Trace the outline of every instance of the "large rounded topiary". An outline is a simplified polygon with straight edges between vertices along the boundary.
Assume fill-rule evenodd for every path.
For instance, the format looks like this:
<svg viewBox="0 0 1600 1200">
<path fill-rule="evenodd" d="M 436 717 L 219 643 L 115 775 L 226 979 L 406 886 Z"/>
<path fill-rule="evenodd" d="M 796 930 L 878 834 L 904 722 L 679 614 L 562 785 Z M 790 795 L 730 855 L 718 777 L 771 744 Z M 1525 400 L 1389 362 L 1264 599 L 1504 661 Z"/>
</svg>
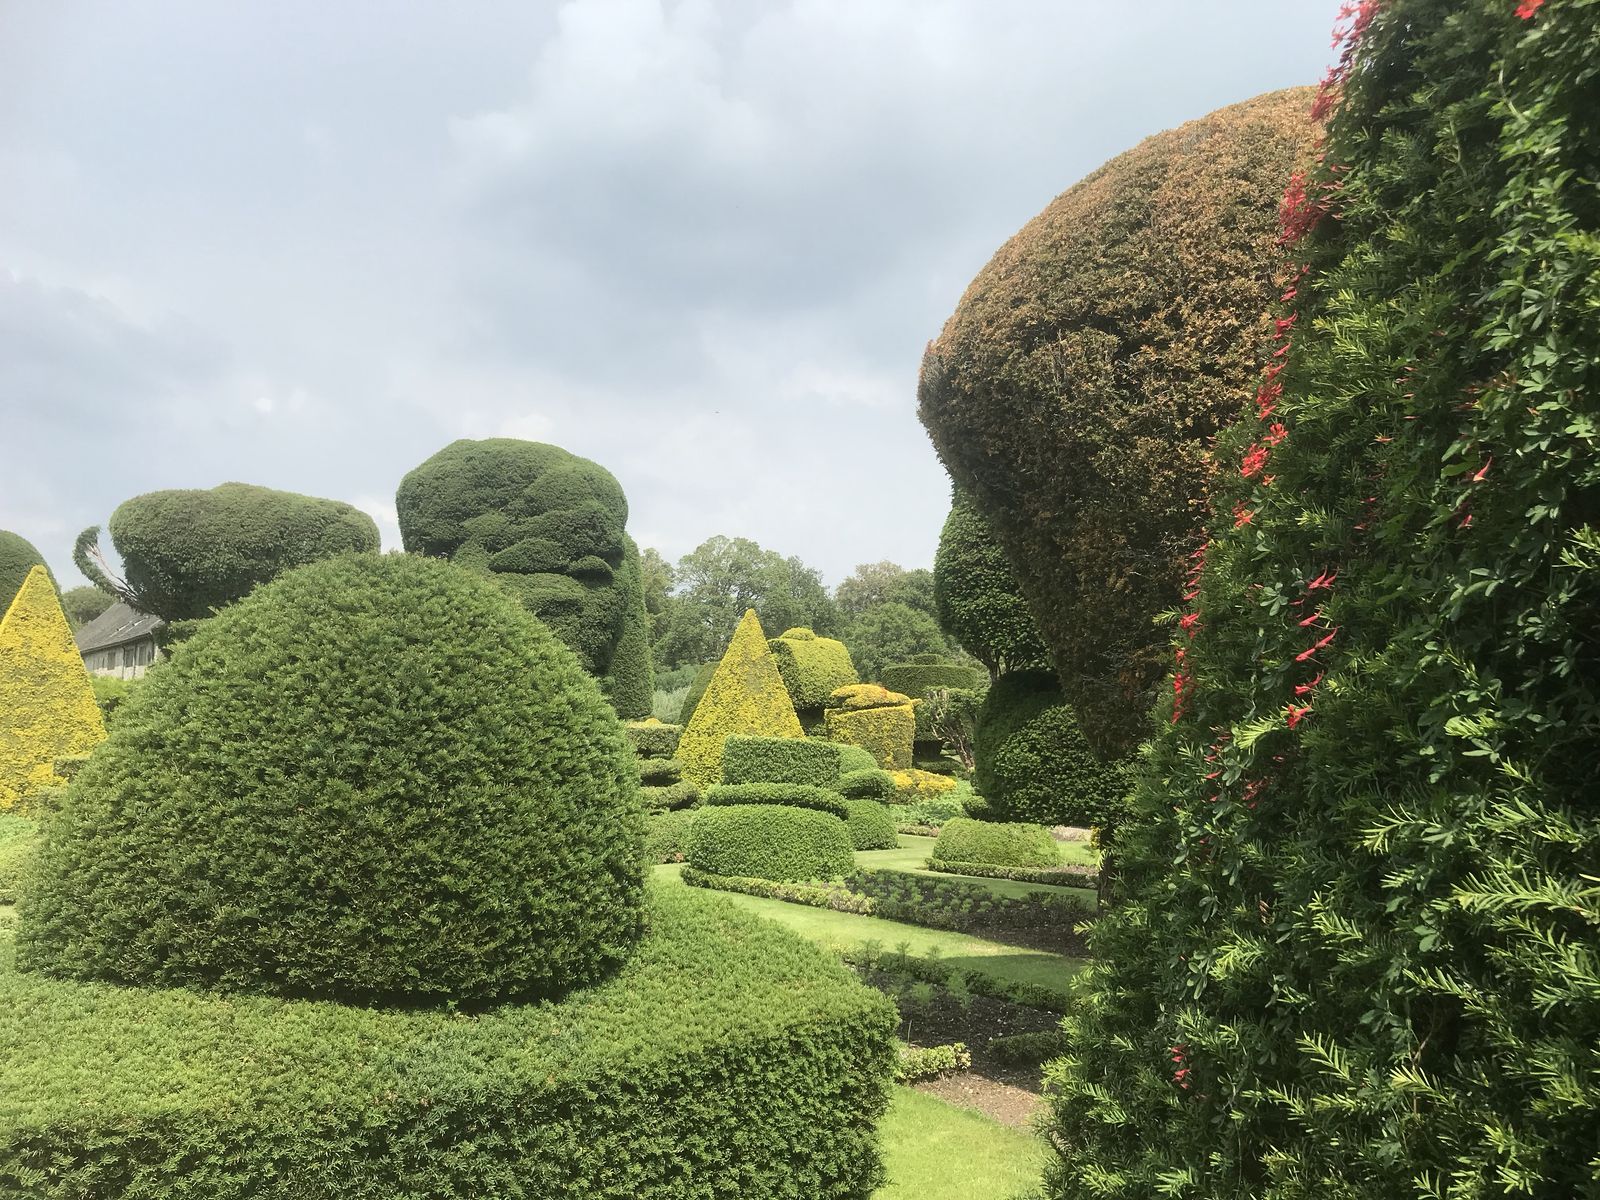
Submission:
<svg viewBox="0 0 1600 1200">
<path fill-rule="evenodd" d="M 1070 705 L 1064 699 L 1054 676 L 1041 670 L 1004 676 L 991 687 L 980 712 L 974 736 L 974 785 L 996 820 L 1114 829 L 1126 817 L 1130 784 L 1127 759 L 1104 762 L 1088 747 Z"/>
<path fill-rule="evenodd" d="M 942 529 L 933 570 L 935 600 L 942 630 L 995 675 L 1018 669 L 1048 668 L 1048 657 L 1039 628 L 1022 595 L 1004 551 L 986 519 L 968 494 L 958 487 L 953 490 L 951 510 Z M 953 685 L 970 689 L 979 685 L 970 683 Z M 886 675 L 885 686 L 895 686 Z"/>
<path fill-rule="evenodd" d="M 553 445 L 506 438 L 454 441 L 408 473 L 397 489 L 396 510 L 405 549 L 488 571 L 576 653 L 585 669 L 601 677 L 620 715 L 640 718 L 650 712 L 653 678 L 638 549 L 625 533 L 628 505 L 619 483 L 603 466 Z"/>
<path fill-rule="evenodd" d="M 4 615 L 5 610 L 19 591 L 31 568 L 36 565 L 48 567 L 38 550 L 28 541 L 17 534 L 0 529 L 0 616 Z"/>
<path fill-rule="evenodd" d="M 372 518 L 347 503 L 230 481 L 208 490 L 174 489 L 142 494 L 121 503 L 109 519 L 110 538 L 123 564 L 126 586 L 118 587 L 88 554 L 99 536 L 98 526 L 83 531 L 75 549 L 75 563 L 93 583 L 127 601 L 139 611 L 156 615 L 170 622 L 200 619 L 248 594 L 252 589 L 292 568 L 353 551 L 378 551 L 381 539 Z"/>
<path fill-rule="evenodd" d="M 372 1000 L 475 1001 L 547 991 L 595 979 L 625 958 L 641 931 L 642 833 L 634 761 L 617 720 L 568 650 L 499 588 L 447 564 L 418 557 L 346 556 L 290 573 L 209 621 L 122 709 L 111 736 L 70 786 L 42 854 L 37 888 L 23 914 L 20 952 L 26 966 L 59 976 Z"/>
<path fill-rule="evenodd" d="M 1151 618 L 1174 605 L 1205 516 L 1208 438 L 1244 410 L 1271 342 L 1266 309 L 1285 284 L 1275 253 L 1276 208 L 1295 160 L 1312 138 L 1309 90 L 1261 96 L 1148 139 L 1066 191 L 1001 249 L 974 281 L 924 361 L 918 399 L 921 417 L 947 467 L 995 527 L 1069 696 L 1096 747 L 1111 754 L 1141 741 L 1169 637 Z"/>
</svg>

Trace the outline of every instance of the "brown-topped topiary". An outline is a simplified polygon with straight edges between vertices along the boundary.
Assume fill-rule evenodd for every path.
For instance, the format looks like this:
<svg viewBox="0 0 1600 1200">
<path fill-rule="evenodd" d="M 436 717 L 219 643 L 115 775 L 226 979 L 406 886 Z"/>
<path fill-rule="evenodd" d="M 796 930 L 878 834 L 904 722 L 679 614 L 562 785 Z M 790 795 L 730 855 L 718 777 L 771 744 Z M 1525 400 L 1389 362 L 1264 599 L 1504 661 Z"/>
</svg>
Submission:
<svg viewBox="0 0 1600 1200">
<path fill-rule="evenodd" d="M 949 471 L 989 519 L 1013 566 L 1065 689 L 1095 747 L 1108 755 L 1139 742 L 1164 664 L 1169 635 L 1151 619 L 1178 602 L 1185 563 L 1204 522 L 1208 439 L 1246 407 L 1270 343 L 1266 308 L 1283 288 L 1281 260 L 1273 253 L 1277 205 L 1294 163 L 1311 141 L 1309 89 L 1267 94 L 1149 138 L 1064 192 L 1001 249 L 975 280 L 923 361 L 919 413 Z"/>
</svg>

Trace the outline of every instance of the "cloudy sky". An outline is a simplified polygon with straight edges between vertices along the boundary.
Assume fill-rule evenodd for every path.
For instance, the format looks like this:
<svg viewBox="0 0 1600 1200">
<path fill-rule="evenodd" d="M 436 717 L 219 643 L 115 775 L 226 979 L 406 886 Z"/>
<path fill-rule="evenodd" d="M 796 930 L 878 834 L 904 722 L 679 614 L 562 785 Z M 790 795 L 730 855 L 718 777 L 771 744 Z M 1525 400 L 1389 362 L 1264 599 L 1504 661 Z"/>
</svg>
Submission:
<svg viewBox="0 0 1600 1200">
<path fill-rule="evenodd" d="M 635 537 L 674 558 L 714 533 L 747 536 L 839 579 L 860 561 L 929 565 L 948 501 L 945 477 L 914 414 L 917 362 L 973 275 L 1008 236 L 1066 186 L 1142 137 L 1230 102 L 1320 77 L 1339 0 L 575 0 L 565 3 L 273 0 L 10 0 L 0 5 L 0 525 L 34 540 L 66 582 L 74 534 L 138 492 L 238 480 L 348 500 L 372 513 L 394 546 L 393 491 L 404 472 L 456 437 L 514 436 L 554 442 L 610 467 L 629 494 Z"/>
</svg>

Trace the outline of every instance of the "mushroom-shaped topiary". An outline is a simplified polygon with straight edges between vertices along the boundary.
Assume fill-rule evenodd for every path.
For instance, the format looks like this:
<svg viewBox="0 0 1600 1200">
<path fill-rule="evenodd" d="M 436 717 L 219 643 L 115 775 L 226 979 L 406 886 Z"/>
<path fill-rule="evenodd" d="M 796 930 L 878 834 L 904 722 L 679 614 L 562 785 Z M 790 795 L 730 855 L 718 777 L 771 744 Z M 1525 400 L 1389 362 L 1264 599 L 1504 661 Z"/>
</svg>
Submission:
<svg viewBox="0 0 1600 1200">
<path fill-rule="evenodd" d="M 351 555 L 295 570 L 216 616 L 126 703 L 110 737 L 75 779 L 50 827 L 34 890 L 22 914 L 19 954 L 26 967 L 58 976 L 233 989 L 371 1002 L 466 1002 L 542 994 L 595 980 L 625 959 L 641 932 L 643 830 L 633 758 L 615 716 L 569 650 L 493 582 L 449 564 L 419 557 Z"/>
<path fill-rule="evenodd" d="M 1276 249 L 1278 204 L 1291 170 L 1314 138 L 1309 88 L 1264 95 L 1151 137 L 1066 190 L 1004 246 L 976 278 L 922 363 L 919 413 L 950 473 L 993 524 L 1067 694 L 1097 752 L 1113 757 L 1144 738 L 1156 689 L 1168 663 L 1170 634 L 1152 619 L 1178 603 L 1187 562 L 1205 523 L 1209 439 L 1246 409 L 1262 365 L 1274 346 L 1267 309 L 1285 286 L 1289 269 Z"/>
</svg>

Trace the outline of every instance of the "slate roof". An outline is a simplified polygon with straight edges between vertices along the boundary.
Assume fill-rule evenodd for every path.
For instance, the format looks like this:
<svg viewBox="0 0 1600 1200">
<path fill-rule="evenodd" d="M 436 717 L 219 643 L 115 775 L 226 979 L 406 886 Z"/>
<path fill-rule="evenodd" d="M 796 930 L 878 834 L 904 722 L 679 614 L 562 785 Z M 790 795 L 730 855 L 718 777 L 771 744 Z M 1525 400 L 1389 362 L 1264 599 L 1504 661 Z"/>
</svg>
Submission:
<svg viewBox="0 0 1600 1200">
<path fill-rule="evenodd" d="M 138 612 L 125 603 L 117 601 L 101 615 L 78 630 L 75 635 L 75 642 L 81 653 L 118 646 L 143 639 L 165 624 L 158 616 Z"/>
</svg>

